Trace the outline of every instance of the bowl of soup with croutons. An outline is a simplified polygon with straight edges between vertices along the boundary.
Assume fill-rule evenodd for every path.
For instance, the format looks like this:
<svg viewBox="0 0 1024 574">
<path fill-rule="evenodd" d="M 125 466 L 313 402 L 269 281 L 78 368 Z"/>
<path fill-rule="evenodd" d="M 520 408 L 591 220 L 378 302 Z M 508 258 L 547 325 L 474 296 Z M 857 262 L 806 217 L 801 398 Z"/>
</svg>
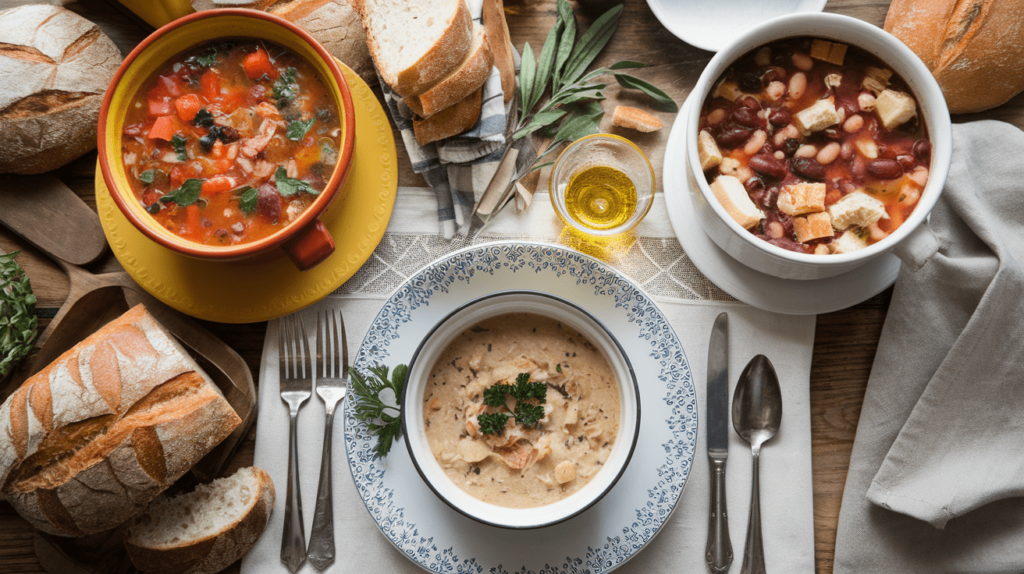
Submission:
<svg viewBox="0 0 1024 574">
<path fill-rule="evenodd" d="M 406 442 L 414 464 L 428 486 L 452 508 L 480 522 L 508 528 L 536 528 L 558 523 L 586 510 L 607 494 L 624 471 L 635 446 L 640 421 L 638 387 L 629 362 L 613 335 L 587 311 L 561 298 L 539 292 L 513 291 L 493 294 L 466 304 L 441 321 L 426 338 L 412 359 L 404 391 L 402 416 Z"/>
<path fill-rule="evenodd" d="M 687 106 L 687 164 L 694 190 L 694 203 L 700 224 L 718 246 L 739 261 L 761 272 L 789 279 L 817 279 L 851 271 L 871 259 L 892 251 L 906 259 L 925 259 L 932 241 L 911 239 L 931 235 L 924 220 L 942 191 L 951 153 L 950 118 L 940 89 L 920 59 L 887 32 L 857 19 L 831 14 L 799 14 L 776 19 L 749 31 L 716 56 L 702 74 Z"/>
</svg>

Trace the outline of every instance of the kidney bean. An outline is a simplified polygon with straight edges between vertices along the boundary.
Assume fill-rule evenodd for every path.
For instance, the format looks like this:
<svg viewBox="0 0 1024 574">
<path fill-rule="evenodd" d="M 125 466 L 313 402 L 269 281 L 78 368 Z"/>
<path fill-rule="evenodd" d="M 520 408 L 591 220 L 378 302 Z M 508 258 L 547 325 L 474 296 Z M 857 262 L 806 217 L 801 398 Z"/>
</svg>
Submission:
<svg viewBox="0 0 1024 574">
<path fill-rule="evenodd" d="M 748 193 L 755 194 L 766 191 L 766 185 L 763 179 L 757 175 L 747 180 L 744 184 L 744 186 Z M 754 198 L 755 203 L 758 201 Z"/>
<path fill-rule="evenodd" d="M 272 221 L 279 219 L 281 214 L 280 197 L 275 185 L 268 183 L 261 185 L 258 191 L 257 202 L 257 213 Z"/>
<path fill-rule="evenodd" d="M 782 146 L 782 151 L 788 156 L 792 156 L 801 146 L 799 140 L 790 138 L 792 139 L 786 139 Z"/>
<path fill-rule="evenodd" d="M 806 75 L 801 72 L 799 72 L 790 77 L 789 84 L 789 94 L 791 99 L 798 100 L 802 97 L 805 92 L 807 85 Z"/>
<path fill-rule="evenodd" d="M 814 159 L 810 158 L 801 157 L 792 160 L 792 169 L 795 174 L 809 180 L 820 180 L 824 179 L 826 170 L 824 166 L 819 163 Z"/>
<path fill-rule="evenodd" d="M 768 121 L 775 126 L 782 126 L 787 124 L 791 121 L 792 115 L 788 109 L 784 108 L 777 108 L 770 111 L 768 117 Z"/>
<path fill-rule="evenodd" d="M 879 179 L 895 179 L 899 177 L 903 174 L 903 167 L 896 160 L 884 158 L 871 160 L 867 163 L 866 170 L 868 174 Z"/>
<path fill-rule="evenodd" d="M 761 109 L 760 102 L 755 98 L 751 96 L 745 96 L 737 99 L 737 103 L 738 107 L 744 108 L 748 108 L 753 110 L 757 110 Z M 760 91 L 760 87 L 759 89 L 756 91 Z"/>
<path fill-rule="evenodd" d="M 930 142 L 924 139 L 916 141 L 912 149 L 913 155 L 926 164 L 930 160 L 931 146 Z"/>
<path fill-rule="evenodd" d="M 721 131 L 715 139 L 720 147 L 731 149 L 744 144 L 750 137 L 752 130 L 741 126 L 731 126 L 721 130 Z"/>
<path fill-rule="evenodd" d="M 768 155 L 759 154 L 751 157 L 748 164 L 751 169 L 758 173 L 777 179 L 781 179 L 785 177 L 786 173 L 786 168 L 785 163 Z"/>
<path fill-rule="evenodd" d="M 849 141 L 847 141 L 842 144 L 841 148 L 841 152 L 840 156 L 845 160 L 849 160 L 853 156 L 855 149 L 854 145 Z"/>
<path fill-rule="evenodd" d="M 761 77 L 762 83 L 766 86 L 772 82 L 778 81 L 781 82 L 785 80 L 787 76 L 785 69 L 774 65 L 773 67 L 767 68 Z"/>
<path fill-rule="evenodd" d="M 733 111 L 730 116 L 732 121 L 739 125 L 753 128 L 762 126 L 762 120 L 757 116 L 757 112 L 750 108 L 740 107 Z"/>
<path fill-rule="evenodd" d="M 904 170 L 908 170 L 912 168 L 916 162 L 914 156 L 906 154 L 896 156 L 896 161 L 902 166 Z"/>
<path fill-rule="evenodd" d="M 760 78 L 755 73 L 745 73 L 739 78 L 738 85 L 741 90 L 746 93 L 756 93 L 760 91 L 762 87 Z"/>
<path fill-rule="evenodd" d="M 831 126 L 824 129 L 822 133 L 828 140 L 835 141 L 840 141 L 843 139 L 843 135 L 838 126 Z"/>
</svg>

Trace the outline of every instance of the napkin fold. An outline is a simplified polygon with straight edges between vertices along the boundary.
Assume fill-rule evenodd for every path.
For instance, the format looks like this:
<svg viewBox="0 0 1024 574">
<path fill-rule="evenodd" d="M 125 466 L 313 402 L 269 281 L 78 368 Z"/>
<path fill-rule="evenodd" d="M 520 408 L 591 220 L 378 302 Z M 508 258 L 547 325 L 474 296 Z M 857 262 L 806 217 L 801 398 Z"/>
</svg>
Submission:
<svg viewBox="0 0 1024 574">
<path fill-rule="evenodd" d="M 856 437 L 837 530 L 835 572 L 1024 572 L 1024 364 L 1024 180 L 1019 173 L 1024 149 L 1024 132 L 1004 122 L 985 121 L 953 126 L 953 158 L 945 190 L 932 212 L 930 224 L 940 241 L 940 250 L 917 273 L 903 267 L 899 276 L 870 377 Z"/>
</svg>

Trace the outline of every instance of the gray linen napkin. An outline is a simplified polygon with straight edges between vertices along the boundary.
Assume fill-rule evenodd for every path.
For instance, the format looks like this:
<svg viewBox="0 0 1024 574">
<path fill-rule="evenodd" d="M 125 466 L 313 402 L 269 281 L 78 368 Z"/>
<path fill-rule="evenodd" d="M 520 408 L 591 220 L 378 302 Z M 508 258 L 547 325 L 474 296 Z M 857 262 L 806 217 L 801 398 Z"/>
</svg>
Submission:
<svg viewBox="0 0 1024 574">
<path fill-rule="evenodd" d="M 875 359 L 858 428 L 838 526 L 834 569 L 835 573 L 896 572 L 1024 572 L 1024 330 L 1024 180 L 1019 172 L 1024 151 L 1024 132 L 1006 123 L 987 121 L 953 126 L 953 158 L 945 191 L 932 212 L 930 224 L 940 239 L 940 251 L 916 273 L 902 268 Z"/>
</svg>

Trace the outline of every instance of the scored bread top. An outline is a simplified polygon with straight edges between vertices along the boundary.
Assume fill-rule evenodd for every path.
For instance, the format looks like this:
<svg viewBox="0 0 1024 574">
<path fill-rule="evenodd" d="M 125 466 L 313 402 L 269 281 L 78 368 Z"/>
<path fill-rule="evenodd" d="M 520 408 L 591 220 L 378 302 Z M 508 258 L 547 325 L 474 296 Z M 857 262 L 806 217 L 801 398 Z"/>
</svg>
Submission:
<svg viewBox="0 0 1024 574">
<path fill-rule="evenodd" d="M 402 0 L 365 0 L 362 13 L 363 26 L 366 31 L 369 51 L 382 78 L 399 96 L 407 97 L 423 93 L 464 61 L 472 43 L 472 19 L 464 0 L 420 0 L 413 2 Z"/>
<path fill-rule="evenodd" d="M 484 27 L 474 23 L 473 43 L 470 52 L 460 66 L 423 94 L 404 99 L 408 106 L 422 118 L 427 118 L 469 96 L 486 81 L 491 72 L 493 59 Z"/>
</svg>

